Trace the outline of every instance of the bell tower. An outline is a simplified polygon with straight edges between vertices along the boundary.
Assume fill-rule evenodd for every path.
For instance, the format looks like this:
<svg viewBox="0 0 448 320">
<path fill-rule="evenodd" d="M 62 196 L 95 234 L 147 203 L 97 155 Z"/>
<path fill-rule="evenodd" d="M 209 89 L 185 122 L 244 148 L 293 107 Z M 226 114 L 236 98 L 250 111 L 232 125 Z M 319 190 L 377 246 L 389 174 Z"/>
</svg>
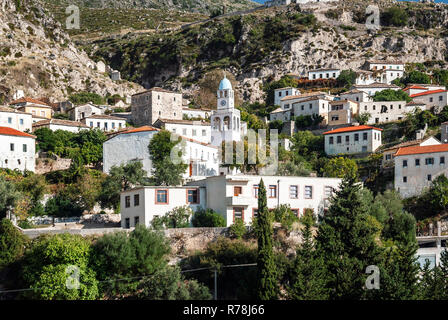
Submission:
<svg viewBox="0 0 448 320">
<path fill-rule="evenodd" d="M 234 107 L 234 92 L 232 88 L 231 82 L 227 79 L 225 74 L 224 73 L 224 77 L 221 81 L 217 92 L 217 108 L 218 110 L 223 109 L 233 109 Z"/>
</svg>

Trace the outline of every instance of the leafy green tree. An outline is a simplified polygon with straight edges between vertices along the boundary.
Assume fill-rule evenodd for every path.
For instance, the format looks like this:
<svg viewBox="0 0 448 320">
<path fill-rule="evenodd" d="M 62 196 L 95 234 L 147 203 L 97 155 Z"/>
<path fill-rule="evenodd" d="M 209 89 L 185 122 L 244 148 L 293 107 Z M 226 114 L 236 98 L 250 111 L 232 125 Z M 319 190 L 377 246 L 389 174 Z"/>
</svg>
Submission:
<svg viewBox="0 0 448 320">
<path fill-rule="evenodd" d="M 103 143 L 108 139 L 104 132 L 97 128 L 92 130 L 82 130 L 74 137 L 74 141 L 80 149 L 80 154 L 85 164 L 90 164 L 97 165 L 103 161 Z"/>
<path fill-rule="evenodd" d="M 154 217 L 152 223 L 152 227 L 157 230 L 157 229 L 168 228 L 186 228 L 190 226 L 190 218 L 192 214 L 192 210 L 187 206 L 180 206 L 174 208 L 161 217 Z"/>
<path fill-rule="evenodd" d="M 277 175 L 284 176 L 309 176 L 312 169 L 311 165 L 308 162 L 304 161 L 297 162 L 291 161 L 285 161 L 287 162 L 283 162 L 279 163 L 278 169 L 277 171 Z"/>
<path fill-rule="evenodd" d="M 374 223 L 375 219 L 368 214 L 368 210 L 365 206 L 360 196 L 360 185 L 356 183 L 355 177 L 349 176 L 343 179 L 339 188 L 331 199 L 331 206 L 324 216 L 318 230 L 316 241 L 318 253 L 324 258 L 324 262 L 327 267 L 327 283 L 330 299 L 360 299 L 365 297 L 364 285 L 366 278 L 365 271 L 367 266 L 377 264 L 379 260 L 379 248 L 376 241 L 379 230 L 378 222 Z"/>
<path fill-rule="evenodd" d="M 239 239 L 243 238 L 246 234 L 247 233 L 247 229 L 244 222 L 241 218 L 236 218 L 232 225 L 229 228 L 229 235 L 233 238 Z"/>
<path fill-rule="evenodd" d="M 67 217 L 78 216 L 82 215 L 83 210 L 82 206 L 78 203 L 73 201 L 72 194 L 68 194 L 68 190 L 63 189 L 54 196 L 47 201 L 45 205 L 45 211 L 46 215 L 57 217 Z"/>
<path fill-rule="evenodd" d="M 386 90 L 378 91 L 376 92 L 373 97 L 373 101 L 404 101 L 409 102 L 413 99 L 409 97 L 409 95 L 404 91 L 400 90 L 384 89 Z"/>
<path fill-rule="evenodd" d="M 402 80 L 403 83 L 407 85 L 409 83 L 429 84 L 431 83 L 431 78 L 425 73 L 420 71 L 414 70 L 406 74 Z"/>
<path fill-rule="evenodd" d="M 31 246 L 25 253 L 22 266 L 21 275 L 24 282 L 31 288 L 35 288 L 35 290 L 25 293 L 25 296 L 35 299 L 94 299 L 98 297 L 98 283 L 95 277 L 95 273 L 89 268 L 90 250 L 90 245 L 89 241 L 78 235 L 72 235 L 67 233 L 52 236 L 46 235 L 41 236 L 33 241 Z M 69 288 L 66 284 L 68 279 L 73 273 L 79 271 L 80 279 L 80 290 L 74 290 Z M 70 266 L 78 271 L 76 271 L 66 268 Z"/>
<path fill-rule="evenodd" d="M 182 177 L 186 170 L 188 165 L 181 162 L 183 152 L 184 152 L 182 145 L 178 146 L 181 142 L 180 138 L 174 141 L 171 141 L 171 132 L 163 130 L 156 134 L 151 140 L 148 147 L 153 167 L 153 178 L 155 185 L 180 185 L 183 179 Z M 171 158 L 172 151 L 179 160 L 181 163 L 174 163 Z M 174 149 L 172 148 L 178 148 L 179 152 Z"/>
<path fill-rule="evenodd" d="M 355 116 L 355 120 L 361 125 L 365 125 L 369 120 L 371 118 L 371 114 L 367 112 L 363 112 Z"/>
<path fill-rule="evenodd" d="M 145 170 L 143 170 L 143 164 L 138 161 L 136 162 L 132 162 L 118 166 L 113 166 L 110 170 L 109 175 L 107 176 L 102 184 L 101 193 L 99 196 L 99 200 L 103 208 L 112 208 L 117 209 L 120 204 L 120 193 L 136 186 L 145 185 L 145 178 L 147 174 Z"/>
<path fill-rule="evenodd" d="M 85 104 L 89 102 L 92 102 L 93 104 L 100 105 L 104 104 L 105 102 L 104 98 L 99 95 L 95 93 L 89 92 L 79 92 L 73 94 L 69 96 L 69 99 L 72 103 L 77 104 Z"/>
<path fill-rule="evenodd" d="M 0 218 L 2 217 L 6 217 L 7 210 L 10 208 L 13 208 L 16 202 L 21 196 L 17 189 L 16 185 L 12 182 L 5 179 L 6 178 L 0 175 Z"/>
<path fill-rule="evenodd" d="M 448 252 L 446 249 L 441 252 L 440 259 L 440 264 L 431 269 L 429 266 L 429 260 L 422 270 L 422 278 L 420 284 L 421 295 L 420 298 L 427 300 L 448 300 Z"/>
<path fill-rule="evenodd" d="M 354 83 L 355 85 L 357 74 L 356 76 L 356 72 L 350 69 L 351 70 L 342 70 L 340 74 L 337 79 L 336 78 L 339 87 L 343 87 L 347 89 L 349 89 Z"/>
<path fill-rule="evenodd" d="M 275 221 L 281 223 L 283 227 L 287 229 L 291 229 L 293 223 L 299 221 L 299 219 L 292 211 L 289 204 L 281 204 L 281 205 L 275 208 L 272 212 L 274 216 Z"/>
<path fill-rule="evenodd" d="M 304 225 L 302 233 L 303 235 L 303 242 L 297 253 L 291 273 L 290 285 L 288 290 L 288 294 L 291 299 L 298 300 L 324 300 L 328 298 L 328 291 L 326 288 L 326 269 L 322 257 L 320 257 L 316 251 L 312 231 L 312 227 L 314 223 L 313 216 L 308 214 L 301 219 Z"/>
<path fill-rule="evenodd" d="M 193 215 L 192 219 L 192 223 L 193 227 L 224 227 L 226 226 L 226 222 L 223 216 L 216 212 L 215 212 L 211 209 L 206 208 L 208 209 L 199 208 Z"/>
<path fill-rule="evenodd" d="M 126 294 L 133 293 L 137 287 L 138 283 L 138 277 L 145 276 L 150 276 L 165 268 L 167 264 L 167 256 L 170 251 L 170 246 L 163 234 L 146 228 L 142 225 L 138 225 L 129 235 L 125 232 L 117 232 L 112 234 L 108 234 L 102 237 L 95 242 L 92 249 L 91 263 L 92 267 L 96 272 L 98 280 L 102 281 L 100 288 L 102 293 L 109 294 Z M 106 281 L 113 279 L 129 279 L 126 281 Z"/>
<path fill-rule="evenodd" d="M 336 157 L 338 158 L 333 158 L 328 161 L 325 165 L 322 171 L 324 177 L 328 177 L 343 178 L 348 176 L 353 177 L 358 177 L 358 167 L 355 160 L 347 158 L 341 157 Z"/>
<path fill-rule="evenodd" d="M 208 288 L 194 280 L 185 280 L 183 276 L 182 276 L 178 267 L 167 266 L 165 268 L 158 270 L 152 275 L 140 282 L 138 288 L 139 290 L 138 299 L 161 300 L 211 300 L 211 295 Z"/>
<path fill-rule="evenodd" d="M 407 12 L 403 9 L 397 6 L 393 7 L 389 7 L 382 13 L 382 17 L 381 21 L 383 25 L 389 26 L 402 27 L 407 25 L 408 19 L 409 18 Z"/>
<path fill-rule="evenodd" d="M 17 260 L 23 253 L 26 240 L 23 234 L 14 226 L 10 220 L 4 218 L 0 220 L 0 270 L 5 267 Z"/>
<path fill-rule="evenodd" d="M 258 268 L 258 277 L 257 275 L 258 283 L 257 298 L 261 300 L 267 300 L 276 299 L 278 295 L 278 289 L 276 269 L 273 248 L 273 233 L 272 218 L 267 206 L 266 191 L 263 180 L 261 179 L 259 184 L 258 197 L 258 211 L 257 224 L 258 252 L 257 264 Z"/>
</svg>

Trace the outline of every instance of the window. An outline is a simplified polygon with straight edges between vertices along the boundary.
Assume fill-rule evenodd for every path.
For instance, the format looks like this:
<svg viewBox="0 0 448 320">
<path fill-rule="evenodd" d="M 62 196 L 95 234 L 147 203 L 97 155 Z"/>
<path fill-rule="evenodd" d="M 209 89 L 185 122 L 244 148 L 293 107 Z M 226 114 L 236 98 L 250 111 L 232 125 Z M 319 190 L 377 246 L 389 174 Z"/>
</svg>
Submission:
<svg viewBox="0 0 448 320">
<path fill-rule="evenodd" d="M 93 127 L 94 125 L 92 121 L 90 123 L 90 127 Z"/>
<path fill-rule="evenodd" d="M 128 229 L 130 228 L 130 218 L 125 218 L 125 228 Z"/>
<path fill-rule="evenodd" d="M 234 196 L 238 196 L 242 194 L 242 187 L 240 186 L 234 186 Z"/>
<path fill-rule="evenodd" d="M 182 131 L 182 134 L 185 135 L 187 134 L 187 130 L 185 127 Z"/>
<path fill-rule="evenodd" d="M 281 97 L 282 96 L 282 92 L 278 92 L 278 96 Z"/>
<path fill-rule="evenodd" d="M 112 129 L 115 129 L 115 123 L 112 123 Z"/>
<path fill-rule="evenodd" d="M 166 189 L 162 189 L 160 190 L 156 190 L 156 204 L 168 204 L 168 190 Z"/>
<path fill-rule="evenodd" d="M 97 122 L 97 128 L 100 128 L 100 122 Z"/>
<path fill-rule="evenodd" d="M 24 120 L 22 119 L 20 119 L 20 125 L 23 125 L 24 124 Z"/>
<path fill-rule="evenodd" d="M 432 177 L 431 174 L 428 174 L 427 176 L 427 180 L 430 181 L 431 181 Z"/>
<path fill-rule="evenodd" d="M 305 186 L 305 199 L 312 199 L 313 193 L 312 186 Z"/>
<path fill-rule="evenodd" d="M 10 151 L 14 151 L 14 144 L 12 143 L 10 143 Z"/>
<path fill-rule="evenodd" d="M 291 210 L 295 216 L 299 217 L 300 211 L 300 209 L 291 209 Z"/>
<path fill-rule="evenodd" d="M 206 136 L 206 130 L 202 130 L 202 136 Z"/>
<path fill-rule="evenodd" d="M 291 185 L 290 188 L 290 198 L 293 199 L 297 199 L 298 197 L 298 186 L 296 185 Z"/>
<path fill-rule="evenodd" d="M 403 163 L 403 168 L 407 168 L 408 166 L 408 164 L 407 160 L 403 160 L 402 165 Z"/>
<path fill-rule="evenodd" d="M 385 160 L 391 160 L 392 157 L 391 154 L 386 154 L 385 156 Z"/>
<path fill-rule="evenodd" d="M 192 136 L 196 136 L 196 129 L 193 129 L 192 132 Z"/>
<path fill-rule="evenodd" d="M 420 159 L 415 159 L 415 166 L 418 167 L 420 166 Z"/>
<path fill-rule="evenodd" d="M 130 196 L 125 196 L 125 208 L 129 208 L 130 206 Z"/>
<path fill-rule="evenodd" d="M 277 186 L 275 185 L 270 185 L 269 188 L 269 198 L 276 198 L 277 196 Z"/>
<path fill-rule="evenodd" d="M 357 132 L 354 136 L 354 141 L 359 141 L 359 135 Z"/>
<path fill-rule="evenodd" d="M 45 111 L 41 111 L 41 116 L 44 117 L 45 117 Z"/>
<path fill-rule="evenodd" d="M 434 163 L 434 158 L 426 158 L 425 161 L 425 165 L 433 165 Z"/>
<path fill-rule="evenodd" d="M 341 136 L 337 136 L 337 142 L 339 145 L 342 141 L 342 140 Z"/>
<path fill-rule="evenodd" d="M 309 108 L 311 111 L 312 107 L 312 103 L 309 104 Z"/>
<path fill-rule="evenodd" d="M 236 219 L 240 219 L 244 220 L 244 208 L 240 207 L 234 207 L 233 209 L 234 217 L 233 221 L 235 222 Z"/>
<path fill-rule="evenodd" d="M 27 145 L 25 144 L 23 144 L 23 152 L 26 153 L 27 151 Z"/>
<path fill-rule="evenodd" d="M 106 121 L 104 124 L 104 129 L 107 130 L 108 128 L 108 124 Z"/>
<path fill-rule="evenodd" d="M 407 178 L 405 175 L 403 178 L 403 183 L 407 183 Z"/>
<path fill-rule="evenodd" d="M 134 197 L 134 206 L 139 206 L 139 194 L 135 194 Z"/>
<path fill-rule="evenodd" d="M 431 96 L 429 100 L 431 102 L 433 102 L 433 98 Z"/>
<path fill-rule="evenodd" d="M 347 145 L 350 141 L 350 137 L 348 134 L 345 138 L 346 143 Z"/>
<path fill-rule="evenodd" d="M 334 144 L 334 139 L 335 138 L 331 137 L 329 139 L 329 144 Z"/>
<path fill-rule="evenodd" d="M 253 185 L 253 193 L 255 198 L 258 198 L 258 194 L 259 186 L 257 185 Z"/>
<path fill-rule="evenodd" d="M 440 164 L 445 164 L 445 157 L 443 156 L 441 157 L 440 158 Z"/>
<path fill-rule="evenodd" d="M 252 217 L 254 218 L 258 217 L 258 208 L 253 208 L 252 211 Z"/>
<path fill-rule="evenodd" d="M 8 119 L 8 123 L 11 124 L 12 124 L 12 119 L 10 116 Z"/>
<path fill-rule="evenodd" d="M 324 195 L 325 199 L 330 198 L 332 196 L 333 192 L 333 187 L 329 186 L 325 186 L 324 191 Z"/>
<path fill-rule="evenodd" d="M 367 152 L 367 146 L 362 146 L 362 152 Z"/>
<path fill-rule="evenodd" d="M 191 189 L 187 190 L 187 202 L 191 204 L 198 204 L 199 202 L 199 190 L 197 189 Z"/>
<path fill-rule="evenodd" d="M 364 133 L 363 134 L 363 139 L 365 142 L 368 138 L 368 133 L 366 132 Z"/>
<path fill-rule="evenodd" d="M 439 96 L 439 101 L 443 101 L 443 96 Z"/>
<path fill-rule="evenodd" d="M 137 226 L 139 223 L 139 216 L 135 216 L 134 219 L 134 226 Z"/>
</svg>

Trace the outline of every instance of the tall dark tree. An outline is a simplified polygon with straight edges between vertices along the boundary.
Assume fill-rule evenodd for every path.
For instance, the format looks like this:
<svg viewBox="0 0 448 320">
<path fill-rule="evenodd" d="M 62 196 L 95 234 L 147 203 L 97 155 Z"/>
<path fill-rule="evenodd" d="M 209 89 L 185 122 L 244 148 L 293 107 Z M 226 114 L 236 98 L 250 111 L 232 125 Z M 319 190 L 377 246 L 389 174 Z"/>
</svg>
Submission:
<svg viewBox="0 0 448 320">
<path fill-rule="evenodd" d="M 257 299 L 264 300 L 276 299 L 278 295 L 277 277 L 273 247 L 273 234 L 272 217 L 267 207 L 266 190 L 263 180 L 261 179 L 259 184 L 258 197 L 258 211 L 257 226 L 258 248 L 258 256 L 257 261 L 258 271 L 257 282 L 258 280 L 257 289 Z"/>
<path fill-rule="evenodd" d="M 366 268 L 370 265 L 377 265 L 379 261 L 379 248 L 376 242 L 380 229 L 376 220 L 368 214 L 368 210 L 365 206 L 360 196 L 360 185 L 356 183 L 354 176 L 348 176 L 342 181 L 339 189 L 331 200 L 331 205 L 322 222 L 319 226 L 317 239 L 317 249 L 324 260 L 328 271 L 327 285 L 331 299 L 361 299 L 365 297 Z"/>
<path fill-rule="evenodd" d="M 422 271 L 422 278 L 420 284 L 421 299 L 430 300 L 448 300 L 448 251 L 444 250 L 441 254 L 440 260 L 441 264 L 431 269 L 428 262 L 425 266 Z"/>
</svg>

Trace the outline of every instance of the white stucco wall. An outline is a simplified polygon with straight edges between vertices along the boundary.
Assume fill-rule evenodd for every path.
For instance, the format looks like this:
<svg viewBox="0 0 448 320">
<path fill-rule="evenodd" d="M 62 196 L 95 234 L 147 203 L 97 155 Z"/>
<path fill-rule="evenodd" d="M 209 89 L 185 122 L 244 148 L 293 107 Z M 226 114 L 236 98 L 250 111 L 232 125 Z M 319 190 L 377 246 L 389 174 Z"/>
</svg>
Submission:
<svg viewBox="0 0 448 320">
<path fill-rule="evenodd" d="M 13 112 L 6 112 L 0 111 L 0 126 L 12 128 L 23 132 L 27 130 L 32 131 L 32 114 Z"/>
<path fill-rule="evenodd" d="M 86 125 L 92 128 L 97 128 L 104 131 L 117 131 L 122 128 L 126 128 L 126 120 L 121 120 L 115 119 L 117 120 L 109 119 L 102 119 L 86 117 L 83 121 Z"/>
<path fill-rule="evenodd" d="M 11 170 L 17 169 L 21 171 L 27 170 L 35 172 L 35 139 L 30 137 L 15 136 L 7 135 L 0 135 L 0 167 L 3 168 L 13 169 Z M 14 146 L 14 151 L 11 151 L 11 144 L 15 145 Z M 23 149 L 23 145 L 26 145 L 26 153 Z"/>
<path fill-rule="evenodd" d="M 365 152 L 373 152 L 381 146 L 381 130 L 368 129 L 370 130 L 364 130 L 345 132 L 330 134 L 325 134 L 325 151 L 327 155 L 348 154 L 353 154 Z M 363 133 L 367 133 L 367 140 L 363 139 Z M 358 141 L 355 141 L 355 134 L 359 135 Z M 341 141 L 339 144 L 337 138 L 339 136 L 341 137 Z M 333 138 L 333 144 L 330 144 L 330 138 Z M 347 135 L 349 138 L 349 142 L 346 142 Z M 363 151 L 363 147 L 367 148 Z"/>
</svg>

